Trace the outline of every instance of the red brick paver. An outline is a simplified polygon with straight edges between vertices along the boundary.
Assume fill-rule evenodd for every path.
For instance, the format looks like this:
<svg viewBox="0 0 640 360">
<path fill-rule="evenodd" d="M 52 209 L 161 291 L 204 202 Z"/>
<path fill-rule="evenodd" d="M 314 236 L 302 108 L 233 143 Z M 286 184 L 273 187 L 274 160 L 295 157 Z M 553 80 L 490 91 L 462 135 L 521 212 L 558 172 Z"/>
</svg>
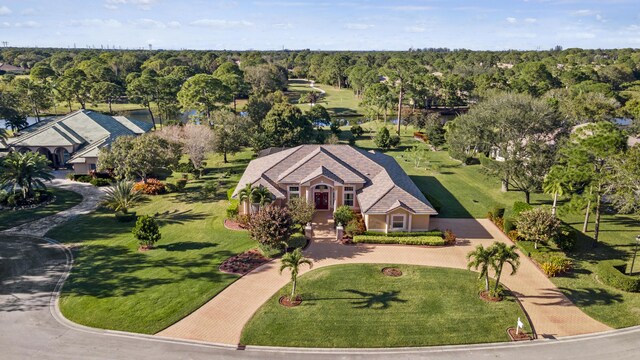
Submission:
<svg viewBox="0 0 640 360">
<path fill-rule="evenodd" d="M 305 252 L 306 256 L 314 260 L 314 268 L 338 264 L 357 263 L 387 263 L 434 266 L 466 269 L 466 254 L 478 244 L 488 245 L 495 241 L 510 242 L 489 220 L 461 219 L 434 219 L 433 226 L 443 229 L 453 229 L 460 241 L 456 246 L 439 248 L 387 245 L 347 246 L 336 244 L 331 226 L 319 218 L 314 227 L 314 241 Z M 236 281 L 196 311 L 156 335 L 229 344 L 238 344 L 244 326 L 252 316 L 266 301 L 289 281 L 288 274 L 278 274 L 279 261 L 273 261 L 260 267 Z M 609 327 L 589 317 L 567 299 L 549 279 L 527 258 L 521 254 L 521 265 L 516 275 L 503 275 L 501 280 L 520 300 L 540 337 L 557 337 L 607 331 Z M 310 270 L 305 266 L 300 273 L 305 273 Z"/>
</svg>

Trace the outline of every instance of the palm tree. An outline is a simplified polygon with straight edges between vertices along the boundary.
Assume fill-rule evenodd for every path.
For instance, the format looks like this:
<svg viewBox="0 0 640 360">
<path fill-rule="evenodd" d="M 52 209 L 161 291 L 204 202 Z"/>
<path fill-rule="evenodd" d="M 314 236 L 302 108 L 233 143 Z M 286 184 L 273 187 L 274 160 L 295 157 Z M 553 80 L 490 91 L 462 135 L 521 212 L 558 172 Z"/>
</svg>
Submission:
<svg viewBox="0 0 640 360">
<path fill-rule="evenodd" d="M 310 269 L 313 265 L 310 259 L 303 257 L 303 255 L 300 248 L 296 248 L 294 251 L 284 254 L 281 260 L 280 274 L 284 269 L 289 269 L 291 273 L 292 286 L 292 290 L 290 300 L 294 302 L 295 298 L 296 286 L 300 265 L 305 264 L 309 265 Z"/>
<path fill-rule="evenodd" d="M 553 195 L 552 216 L 556 217 L 557 202 L 558 196 L 562 196 L 571 190 L 570 184 L 566 184 L 560 172 L 560 168 L 552 168 L 545 178 L 543 188 L 544 193 Z"/>
<path fill-rule="evenodd" d="M 254 203 L 258 203 L 261 207 L 272 202 L 272 195 L 269 190 L 265 187 L 264 186 L 260 186 L 258 187 L 253 189 L 251 194 L 252 202 Z"/>
<path fill-rule="evenodd" d="M 128 209 L 132 207 L 142 199 L 142 194 L 138 191 L 134 189 L 134 183 L 132 182 L 123 180 L 118 182 L 113 186 L 107 189 L 103 204 L 104 206 L 117 212 L 120 211 L 125 214 L 128 214 Z"/>
<path fill-rule="evenodd" d="M 496 281 L 494 292 L 497 294 L 500 279 L 504 264 L 507 263 L 511 266 L 512 270 L 511 275 L 515 274 L 520 264 L 519 255 L 516 251 L 516 245 L 507 246 L 507 244 L 500 242 L 495 242 L 491 247 L 493 255 L 492 267 L 495 271 Z"/>
<path fill-rule="evenodd" d="M 479 279 L 485 278 L 485 289 L 488 293 L 489 289 L 489 276 L 488 271 L 489 267 L 492 263 L 493 257 L 493 252 L 491 248 L 485 248 L 480 244 L 472 251 L 467 254 L 467 259 L 468 261 L 467 268 L 471 270 L 472 266 L 475 270 L 479 270 Z"/>
<path fill-rule="evenodd" d="M 238 194 L 239 200 L 241 202 L 244 204 L 248 204 L 249 206 L 248 208 L 245 208 L 245 213 L 249 211 L 250 211 L 250 205 L 253 190 L 254 190 L 251 183 L 247 183 L 244 188 L 240 190 Z"/>
<path fill-rule="evenodd" d="M 48 165 L 49 161 L 45 156 L 37 153 L 31 152 L 22 153 L 18 152 L 11 152 L 4 160 L 0 169 L 0 188 L 4 188 L 12 192 L 16 192 L 20 189 L 25 200 L 33 194 L 33 190 L 37 188 L 46 189 L 43 181 L 50 181 L 54 178 Z"/>
</svg>

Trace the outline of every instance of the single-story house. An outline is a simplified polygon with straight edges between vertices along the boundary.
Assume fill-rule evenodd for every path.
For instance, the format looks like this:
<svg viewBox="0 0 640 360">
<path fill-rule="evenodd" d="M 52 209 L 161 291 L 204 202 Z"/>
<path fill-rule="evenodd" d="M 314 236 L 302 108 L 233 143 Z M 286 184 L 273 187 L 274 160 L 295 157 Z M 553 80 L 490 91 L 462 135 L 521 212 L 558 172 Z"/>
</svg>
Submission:
<svg viewBox="0 0 640 360">
<path fill-rule="evenodd" d="M 45 119 L 20 131 L 18 136 L 8 139 L 6 145 L 10 151 L 25 152 L 29 151 L 41 153 L 49 159 L 52 167 L 57 168 L 72 166 L 76 173 L 88 173 L 97 168 L 99 149 L 110 144 L 119 136 L 135 136 L 143 134 L 151 130 L 151 124 L 121 116 L 111 116 L 88 110 L 80 110 L 64 116 Z"/>
<path fill-rule="evenodd" d="M 367 151 L 347 145 L 300 145 L 257 158 L 250 162 L 231 197 L 238 198 L 239 192 L 248 184 L 257 187 L 263 186 L 271 193 L 275 204 L 285 206 L 288 200 L 297 197 L 301 197 L 314 204 L 316 211 L 334 212 L 337 207 L 345 205 L 362 214 L 367 230 L 384 232 L 399 231 L 425 231 L 430 229 L 430 218 L 438 213 L 393 157 L 374 151 Z M 252 207 L 245 200 L 239 210 L 241 214 L 249 213 Z"/>
</svg>

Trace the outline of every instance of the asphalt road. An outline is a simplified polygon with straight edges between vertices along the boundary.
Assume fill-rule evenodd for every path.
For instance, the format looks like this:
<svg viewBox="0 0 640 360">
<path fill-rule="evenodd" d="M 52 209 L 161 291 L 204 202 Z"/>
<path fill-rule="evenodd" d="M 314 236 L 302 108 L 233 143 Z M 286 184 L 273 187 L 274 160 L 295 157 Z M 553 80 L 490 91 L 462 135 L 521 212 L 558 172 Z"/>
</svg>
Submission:
<svg viewBox="0 0 640 360">
<path fill-rule="evenodd" d="M 552 340 L 539 340 L 525 343 L 398 349 L 366 350 L 335 350 L 248 348 L 239 351 L 233 347 L 181 341 L 155 337 L 85 328 L 71 323 L 61 317 L 55 305 L 58 290 L 70 266 L 70 254 L 55 244 L 45 242 L 39 238 L 1 234 L 0 242 L 0 358 L 5 359 L 177 359 L 388 359 L 557 359 L 640 359 L 640 327 L 632 328 L 594 335 Z"/>
</svg>

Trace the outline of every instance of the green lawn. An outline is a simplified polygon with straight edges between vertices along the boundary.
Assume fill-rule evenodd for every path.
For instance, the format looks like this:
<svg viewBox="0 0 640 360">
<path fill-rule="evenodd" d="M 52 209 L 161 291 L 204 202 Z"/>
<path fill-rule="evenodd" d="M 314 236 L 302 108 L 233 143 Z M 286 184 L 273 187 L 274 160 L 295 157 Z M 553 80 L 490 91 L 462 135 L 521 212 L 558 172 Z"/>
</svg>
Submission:
<svg viewBox="0 0 640 360">
<path fill-rule="evenodd" d="M 315 87 L 322 89 L 326 92 L 319 104 L 325 107 L 332 116 L 351 116 L 364 114 L 360 105 L 360 100 L 356 97 L 351 89 L 341 89 L 328 85 L 315 83 Z M 288 87 L 288 95 L 291 103 L 295 104 L 303 110 L 307 110 L 310 108 L 309 104 L 297 104 L 300 94 L 313 91 L 310 87 L 308 81 L 297 79 L 289 80 Z"/>
<path fill-rule="evenodd" d="M 56 200 L 52 203 L 45 206 L 41 206 L 34 209 L 16 210 L 18 211 L 8 210 L 4 210 L 0 211 L 0 231 L 10 228 L 32 221 L 37 220 L 42 218 L 70 208 L 78 204 L 82 201 L 82 195 L 74 192 L 55 188 L 50 188 L 51 192 L 56 196 Z"/>
<path fill-rule="evenodd" d="M 225 274 L 218 271 L 219 264 L 227 258 L 255 246 L 246 232 L 231 231 L 224 228 L 223 221 L 228 203 L 226 199 L 226 189 L 235 185 L 247 162 L 250 153 L 244 152 L 233 158 L 230 164 L 222 164 L 219 156 L 211 157 L 207 160 L 211 172 L 203 180 L 190 182 L 185 193 L 176 193 L 150 197 L 147 202 L 133 209 L 138 215 L 155 214 L 161 226 L 162 238 L 155 249 L 147 252 L 139 252 L 137 243 L 131 234 L 132 223 L 120 223 L 115 220 L 113 213 L 103 210 L 78 218 L 49 232 L 47 236 L 73 246 L 75 260 L 70 277 L 64 284 L 60 305 L 62 313 L 72 321 L 88 326 L 151 334 L 155 333 L 179 320 L 202 305 L 235 280 L 238 276 Z M 202 201 L 196 196 L 205 179 L 220 179 L 228 169 L 235 173 L 224 179 L 217 200 Z"/>
<path fill-rule="evenodd" d="M 506 328 L 514 326 L 518 316 L 526 323 L 525 315 L 517 303 L 511 296 L 498 303 L 488 303 L 478 297 L 479 285 L 476 273 L 463 270 L 403 265 L 397 265 L 404 273 L 401 277 L 387 277 L 380 272 L 382 268 L 390 265 L 374 264 L 350 264 L 332 266 L 314 270 L 300 277 L 299 290 L 304 300 L 300 306 L 293 308 L 282 307 L 278 302 L 280 296 L 290 291 L 290 285 L 286 286 L 263 305 L 244 328 L 241 340 L 241 344 L 306 347 L 382 347 L 421 346 L 509 341 Z"/>
</svg>

